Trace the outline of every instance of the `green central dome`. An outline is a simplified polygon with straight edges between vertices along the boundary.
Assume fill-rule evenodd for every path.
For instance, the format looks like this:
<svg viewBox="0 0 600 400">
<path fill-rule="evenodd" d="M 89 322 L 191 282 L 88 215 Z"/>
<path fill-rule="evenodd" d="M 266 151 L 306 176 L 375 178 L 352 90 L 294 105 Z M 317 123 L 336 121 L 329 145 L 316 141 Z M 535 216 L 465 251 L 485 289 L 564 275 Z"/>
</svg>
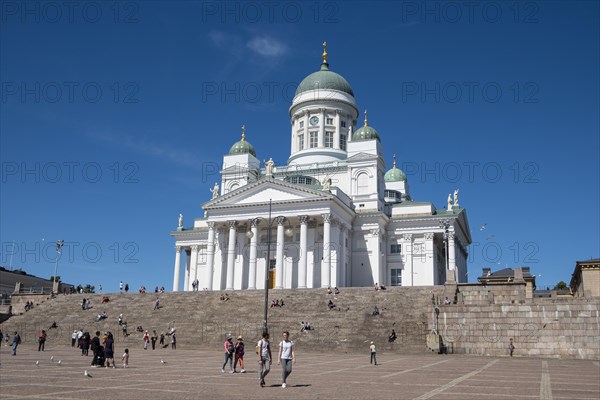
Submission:
<svg viewBox="0 0 600 400">
<path fill-rule="evenodd" d="M 329 70 L 329 65 L 327 61 L 328 55 L 326 47 L 327 45 L 325 41 L 323 44 L 323 53 L 322 55 L 323 61 L 321 65 L 320 71 L 315 72 L 306 77 L 300 84 L 295 92 L 295 96 L 307 91 L 323 89 L 337 90 L 348 94 L 354 97 L 354 94 L 351 86 L 341 75 Z"/>
<path fill-rule="evenodd" d="M 306 77 L 300 84 L 296 90 L 295 95 L 311 90 L 328 89 L 342 91 L 354 97 L 353 89 L 345 78 L 329 69 L 328 63 L 324 62 L 321 66 L 320 71 L 315 72 Z"/>
</svg>

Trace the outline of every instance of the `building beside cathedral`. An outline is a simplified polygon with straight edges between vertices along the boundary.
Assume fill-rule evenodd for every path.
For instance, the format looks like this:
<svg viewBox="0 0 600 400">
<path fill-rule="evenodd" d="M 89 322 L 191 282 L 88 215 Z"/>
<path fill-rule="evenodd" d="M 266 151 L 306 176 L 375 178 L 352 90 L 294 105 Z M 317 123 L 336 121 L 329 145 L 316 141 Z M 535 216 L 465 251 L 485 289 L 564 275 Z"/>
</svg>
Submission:
<svg viewBox="0 0 600 400">
<path fill-rule="evenodd" d="M 204 216 L 195 219 L 192 227 L 184 227 L 181 214 L 178 229 L 170 233 L 176 241 L 173 291 L 192 290 L 192 283 L 197 280 L 200 289 L 217 290 L 264 289 L 267 282 L 270 288 L 314 288 L 372 286 L 376 284 L 394 286 L 438 285 L 447 282 L 466 282 L 467 266 L 467 247 L 472 241 L 465 208 L 459 206 L 458 191 L 448 197 L 448 207 L 438 211 L 432 202 L 413 201 L 406 176 L 395 164 L 386 171 L 382 143 L 385 138 L 368 122 L 366 110 L 361 118 L 351 85 L 342 76 L 330 70 L 324 44 L 323 60 L 319 70 L 307 76 L 298 86 L 289 111 L 291 122 L 291 152 L 286 165 L 274 165 L 272 158 L 262 166 L 243 129 L 241 137 L 223 158 L 220 183 L 215 183 L 211 199 L 204 204 Z M 184 284 L 180 287 L 182 273 Z"/>
</svg>

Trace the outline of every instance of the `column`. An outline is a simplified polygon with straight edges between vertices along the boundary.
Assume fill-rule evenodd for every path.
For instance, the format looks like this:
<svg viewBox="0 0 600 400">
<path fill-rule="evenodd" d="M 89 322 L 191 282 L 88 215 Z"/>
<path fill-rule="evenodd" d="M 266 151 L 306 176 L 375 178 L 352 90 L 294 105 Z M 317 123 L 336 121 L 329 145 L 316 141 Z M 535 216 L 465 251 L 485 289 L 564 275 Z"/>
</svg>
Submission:
<svg viewBox="0 0 600 400">
<path fill-rule="evenodd" d="M 298 274 L 298 288 L 307 288 L 307 233 L 308 225 L 307 227 L 309 216 L 307 215 L 302 215 L 298 217 L 300 222 L 300 247 L 299 251 Z"/>
<path fill-rule="evenodd" d="M 185 291 L 189 290 L 190 281 L 190 277 L 191 257 L 191 251 L 188 247 L 186 250 L 186 270 L 184 278 L 184 286 L 183 290 Z"/>
<path fill-rule="evenodd" d="M 207 262 L 206 267 L 208 272 L 207 277 L 208 281 L 203 284 L 212 291 L 213 285 L 213 274 L 214 270 L 213 269 L 215 249 L 215 230 L 214 228 L 216 223 L 212 222 L 208 222 L 209 232 L 208 230 L 207 251 Z"/>
<path fill-rule="evenodd" d="M 447 282 L 449 281 L 453 283 L 457 283 L 456 276 L 456 271 L 455 248 L 455 232 L 451 230 L 448 234 L 448 266 L 449 270 L 448 273 Z"/>
<path fill-rule="evenodd" d="M 321 107 L 320 111 L 319 116 L 320 121 L 318 135 L 318 145 L 319 149 L 324 147 L 324 143 L 325 123 L 325 109 Z"/>
<path fill-rule="evenodd" d="M 185 289 L 188 290 L 192 290 L 192 285 L 193 281 L 197 278 L 197 271 L 198 257 L 199 245 L 195 245 L 191 246 L 191 261 L 190 274 L 190 278 L 188 282 L 189 286 Z"/>
<path fill-rule="evenodd" d="M 321 214 L 324 220 L 323 247 L 323 261 L 321 265 L 322 288 L 326 288 L 330 286 L 331 270 L 331 257 L 330 253 L 331 231 L 331 226 L 332 214 Z"/>
<path fill-rule="evenodd" d="M 182 248 L 181 246 L 177 246 L 175 247 L 176 251 L 176 255 L 174 267 L 174 276 L 173 287 L 173 291 L 179 291 L 180 270 L 181 258 L 181 254 Z"/>
<path fill-rule="evenodd" d="M 276 282 L 275 289 L 283 289 L 283 266 L 284 244 L 284 229 L 285 217 L 280 216 L 275 218 L 278 225 L 277 227 L 276 262 Z"/>
<path fill-rule="evenodd" d="M 233 272 L 235 261 L 236 232 L 237 221 L 228 221 L 229 225 L 229 238 L 227 259 L 226 282 L 226 290 L 234 290 L 233 283 L 234 274 Z"/>
<path fill-rule="evenodd" d="M 249 264 L 249 277 L 248 290 L 256 290 L 256 278 L 257 260 L 257 256 L 258 230 L 258 224 L 260 220 L 258 217 L 250 221 L 251 227 L 252 236 L 250 245 Z"/>
<path fill-rule="evenodd" d="M 340 268 L 341 268 L 340 280 L 339 285 L 345 287 L 349 286 L 348 283 L 348 275 L 349 269 L 347 265 L 348 258 L 347 256 L 348 252 L 348 248 L 346 247 L 348 231 L 348 227 L 342 224 L 341 229 L 342 231 L 340 247 L 341 251 L 340 250 L 341 256 L 341 264 Z"/>
<path fill-rule="evenodd" d="M 404 265 L 405 269 L 404 270 L 408 276 L 403 277 L 403 285 L 404 287 L 405 277 L 406 279 L 407 286 L 414 286 L 413 254 L 412 253 L 413 251 L 412 234 L 402 234 L 403 242 L 404 242 L 402 248 L 404 252 L 405 256 Z"/>
<path fill-rule="evenodd" d="M 433 272 L 432 281 L 428 284 L 435 285 L 440 284 L 440 280 L 438 274 L 436 259 L 434 238 L 435 234 L 432 232 L 428 232 L 424 234 L 425 243 L 424 244 L 424 259 L 425 267 Z M 424 284 L 422 281 L 419 283 Z"/>
<path fill-rule="evenodd" d="M 333 137 L 334 143 L 334 148 L 339 149 L 340 149 L 340 141 L 341 125 L 340 110 L 335 109 L 334 127 L 335 125 L 334 132 L 334 139 Z"/>
<path fill-rule="evenodd" d="M 329 250 L 331 270 L 330 276 L 330 280 L 329 284 L 334 287 L 340 286 L 338 281 L 339 275 L 340 249 L 339 244 L 340 230 L 339 225 L 337 220 L 332 219 L 330 225 L 330 243 Z"/>
</svg>

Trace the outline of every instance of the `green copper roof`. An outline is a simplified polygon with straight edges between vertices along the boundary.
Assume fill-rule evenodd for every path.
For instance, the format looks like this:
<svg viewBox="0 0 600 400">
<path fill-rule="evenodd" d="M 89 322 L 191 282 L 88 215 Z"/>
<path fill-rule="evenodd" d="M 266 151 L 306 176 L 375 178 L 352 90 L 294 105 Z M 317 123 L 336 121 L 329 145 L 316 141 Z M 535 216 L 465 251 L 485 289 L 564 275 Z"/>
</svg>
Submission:
<svg viewBox="0 0 600 400">
<path fill-rule="evenodd" d="M 387 182 L 396 182 L 405 181 L 408 179 L 407 178 L 403 171 L 394 166 L 394 167 L 387 171 L 384 176 L 384 181 Z"/>
<path fill-rule="evenodd" d="M 230 149 L 228 154 L 230 155 L 241 154 L 250 154 L 256 157 L 256 153 L 254 148 L 249 142 L 245 140 L 245 135 L 243 132 L 241 140 L 235 143 Z"/>
<path fill-rule="evenodd" d="M 378 132 L 372 127 L 368 125 L 367 111 L 365 109 L 365 114 L 364 125 L 355 131 L 352 136 L 352 141 L 358 141 L 371 140 L 375 139 L 381 141 Z"/>
<path fill-rule="evenodd" d="M 394 153 L 394 160 L 392 168 L 385 173 L 384 177 L 384 181 L 387 182 L 398 182 L 405 181 L 408 179 L 407 178 L 404 172 L 400 169 L 396 167 L 396 157 Z"/>
<path fill-rule="evenodd" d="M 378 133 L 375 129 L 369 126 L 363 126 L 354 132 L 352 137 L 352 141 L 370 140 L 375 139 L 380 140 Z"/>
<path fill-rule="evenodd" d="M 325 89 L 329 89 L 341 91 L 353 96 L 354 96 L 353 90 L 347 80 L 340 75 L 334 72 L 329 70 L 329 64 L 326 62 L 322 62 L 320 70 L 309 75 L 301 82 L 296 91 L 295 95 L 312 90 Z"/>
</svg>

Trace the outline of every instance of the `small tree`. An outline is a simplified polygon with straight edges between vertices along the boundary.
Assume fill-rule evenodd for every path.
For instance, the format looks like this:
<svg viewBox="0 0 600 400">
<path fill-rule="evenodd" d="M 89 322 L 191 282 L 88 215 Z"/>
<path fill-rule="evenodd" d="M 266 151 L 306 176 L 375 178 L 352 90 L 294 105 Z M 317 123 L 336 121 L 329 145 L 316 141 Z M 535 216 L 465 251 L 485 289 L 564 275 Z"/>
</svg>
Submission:
<svg viewBox="0 0 600 400">
<path fill-rule="evenodd" d="M 61 283 L 61 278 L 62 277 L 58 276 L 56 277 L 58 282 Z M 48 279 L 53 282 L 54 282 L 54 276 L 52 276 Z"/>
<path fill-rule="evenodd" d="M 569 287 L 567 285 L 564 281 L 560 281 L 560 282 L 556 284 L 553 290 L 565 290 Z"/>
</svg>

